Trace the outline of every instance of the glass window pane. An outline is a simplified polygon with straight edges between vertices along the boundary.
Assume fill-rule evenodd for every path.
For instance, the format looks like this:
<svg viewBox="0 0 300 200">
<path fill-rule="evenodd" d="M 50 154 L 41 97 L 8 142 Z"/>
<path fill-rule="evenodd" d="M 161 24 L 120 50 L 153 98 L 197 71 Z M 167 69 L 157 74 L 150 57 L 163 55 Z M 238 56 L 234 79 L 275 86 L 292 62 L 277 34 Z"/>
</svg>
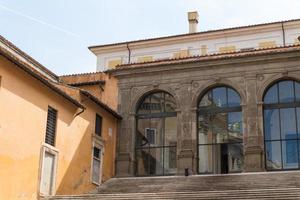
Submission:
<svg viewBox="0 0 300 200">
<path fill-rule="evenodd" d="M 228 142 L 227 119 L 227 113 L 219 113 L 215 114 L 210 116 L 210 117 L 212 125 L 213 141 L 215 143 L 224 143 Z"/>
<path fill-rule="evenodd" d="M 150 157 L 149 148 L 142 148 L 144 149 L 140 149 L 136 150 L 136 157 L 137 167 L 136 171 L 137 175 L 142 176 L 149 175 L 150 171 L 149 167 L 150 165 Z"/>
<path fill-rule="evenodd" d="M 99 148 L 95 147 L 93 149 L 93 157 L 100 159 L 100 152 L 101 152 Z"/>
<path fill-rule="evenodd" d="M 227 101 L 226 92 L 226 88 L 224 87 L 217 87 L 219 88 L 215 88 L 212 90 L 213 94 L 213 101 L 215 106 L 220 107 L 227 107 Z"/>
<path fill-rule="evenodd" d="M 98 183 L 99 183 L 100 179 L 100 161 L 95 159 L 93 159 L 93 170 L 92 174 L 93 172 L 92 178 L 93 182 Z"/>
<path fill-rule="evenodd" d="M 232 112 L 228 113 L 228 129 L 229 139 L 228 137 L 229 142 L 243 142 L 243 135 L 242 118 L 242 112 Z"/>
<path fill-rule="evenodd" d="M 294 100 L 294 96 L 293 81 L 281 81 L 283 82 L 279 82 L 279 97 L 280 103 L 289 102 L 293 102 Z"/>
<path fill-rule="evenodd" d="M 199 169 L 199 173 L 218 173 L 220 170 L 220 150 L 219 145 L 200 145 L 199 148 L 198 152 L 199 154 L 199 164 L 198 162 Z"/>
<path fill-rule="evenodd" d="M 151 94 L 151 100 L 150 107 L 151 113 L 160 113 L 164 111 L 163 108 L 164 110 L 164 97 L 163 93 L 153 93 L 155 94 Z"/>
<path fill-rule="evenodd" d="M 164 174 L 176 174 L 177 168 L 177 151 L 176 147 L 165 147 L 164 150 Z"/>
<path fill-rule="evenodd" d="M 198 143 L 200 144 L 204 144 L 213 143 L 212 137 L 212 133 L 210 128 L 209 127 L 209 119 L 208 115 L 199 115 L 198 118 Z"/>
<path fill-rule="evenodd" d="M 241 172 L 243 168 L 243 156 L 244 158 L 243 149 L 243 144 L 241 143 L 237 143 L 235 144 L 228 144 L 228 171 L 231 172 Z"/>
<path fill-rule="evenodd" d="M 300 83 L 299 83 L 295 81 L 294 84 L 295 82 L 295 89 L 296 101 L 300 101 Z"/>
<path fill-rule="evenodd" d="M 297 140 L 289 140 L 285 141 L 282 141 L 282 150 L 283 164 L 283 168 L 286 169 L 290 169 L 297 168 L 299 167 L 298 160 L 298 147 Z"/>
<path fill-rule="evenodd" d="M 298 132 L 297 130 L 298 134 L 298 138 L 300 139 L 300 134 L 299 136 L 300 132 L 300 109 L 298 106 L 296 109 L 297 123 Z"/>
<path fill-rule="evenodd" d="M 165 118 L 165 125 L 164 129 L 165 135 L 164 146 L 176 146 L 177 144 L 177 118 L 175 117 L 169 117 Z"/>
<path fill-rule="evenodd" d="M 271 87 L 270 87 L 264 97 L 264 102 L 265 104 L 278 103 L 278 92 L 277 88 L 278 84 L 275 84 Z"/>
<path fill-rule="evenodd" d="M 265 143 L 266 147 L 266 161 L 267 169 L 273 170 L 276 169 L 282 169 L 281 152 L 281 146 L 280 141 L 276 141 L 272 142 L 267 142 Z"/>
<path fill-rule="evenodd" d="M 287 108 L 285 109 L 280 109 L 281 128 L 281 139 L 296 139 L 297 137 L 296 125 L 295 112 L 295 108 Z"/>
<path fill-rule="evenodd" d="M 137 148 L 145 146 L 149 146 L 150 144 L 150 142 L 147 137 L 147 129 L 151 129 L 151 122 L 150 124 L 151 119 L 138 119 L 137 123 L 136 140 L 136 146 Z"/>
<path fill-rule="evenodd" d="M 206 93 L 202 98 L 199 105 L 201 107 L 209 106 L 212 105 L 212 95 L 211 91 L 210 91 Z"/>
<path fill-rule="evenodd" d="M 240 97 L 237 92 L 230 88 L 226 89 L 228 90 L 228 107 L 231 107 L 240 106 Z"/>
<path fill-rule="evenodd" d="M 175 111 L 176 107 L 176 103 L 175 100 L 170 94 L 166 93 L 165 94 L 165 112 L 177 112 Z"/>
<path fill-rule="evenodd" d="M 149 155 L 149 170 L 150 175 L 163 175 L 163 157 L 164 155 L 163 148 L 150 148 Z"/>
<path fill-rule="evenodd" d="M 151 128 L 153 131 L 155 135 L 154 138 L 154 143 L 151 144 L 151 146 L 163 146 L 164 139 L 163 136 L 164 138 L 163 132 L 164 118 L 152 118 L 151 121 Z"/>
<path fill-rule="evenodd" d="M 136 113 L 141 114 L 150 114 L 151 104 L 150 100 L 150 96 L 147 96 L 144 100 L 140 105 L 138 109 L 138 112 Z"/>
<path fill-rule="evenodd" d="M 279 109 L 267 109 L 269 110 L 264 110 L 264 127 L 265 139 L 268 140 L 276 140 L 280 139 L 280 134 L 279 117 Z"/>
</svg>

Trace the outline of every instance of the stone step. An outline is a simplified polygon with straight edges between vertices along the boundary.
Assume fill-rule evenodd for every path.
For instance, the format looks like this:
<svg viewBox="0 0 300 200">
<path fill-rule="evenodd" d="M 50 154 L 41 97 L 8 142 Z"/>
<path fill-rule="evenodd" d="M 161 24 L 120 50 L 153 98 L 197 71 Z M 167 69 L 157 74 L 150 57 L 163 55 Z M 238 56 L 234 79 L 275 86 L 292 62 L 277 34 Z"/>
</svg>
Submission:
<svg viewBox="0 0 300 200">
<path fill-rule="evenodd" d="M 63 196 L 45 197 L 44 200 L 122 200 L 128 199 L 133 200 L 142 200 L 163 199 L 167 200 L 176 199 L 192 200 L 196 199 L 203 200 L 208 200 L 217 199 L 224 200 L 247 199 L 300 199 L 300 171 L 292 171 L 288 172 L 256 173 L 248 173 L 224 175 L 197 175 L 185 177 L 183 176 L 157 177 L 142 177 L 120 178 L 112 178 L 101 186 L 98 191 L 93 194 L 74 196 Z"/>
<path fill-rule="evenodd" d="M 104 194 L 78 195 L 80 196 L 65 196 L 45 197 L 44 200 L 123 200 L 127 199 L 136 200 L 144 200 L 159 199 L 164 200 L 179 199 L 192 200 L 197 199 L 202 200 L 206 199 L 207 200 L 218 199 L 222 200 L 237 199 L 263 199 L 261 200 L 268 199 L 300 199 L 300 188 L 284 188 L 280 189 L 269 189 L 247 190 L 237 190 L 215 191 L 209 191 L 187 192 L 175 192 L 153 193 L 138 193 Z"/>
<path fill-rule="evenodd" d="M 99 190 L 100 193 L 114 193 L 149 192 L 154 191 L 158 192 L 187 191 L 199 191 L 222 190 L 238 190 L 242 189 L 273 188 L 282 188 L 300 187 L 300 171 L 295 171 L 293 172 L 286 172 L 246 174 L 223 175 L 213 176 L 190 176 L 186 177 L 182 176 L 158 177 L 138 178 L 114 178 L 110 180 L 101 186 Z"/>
</svg>

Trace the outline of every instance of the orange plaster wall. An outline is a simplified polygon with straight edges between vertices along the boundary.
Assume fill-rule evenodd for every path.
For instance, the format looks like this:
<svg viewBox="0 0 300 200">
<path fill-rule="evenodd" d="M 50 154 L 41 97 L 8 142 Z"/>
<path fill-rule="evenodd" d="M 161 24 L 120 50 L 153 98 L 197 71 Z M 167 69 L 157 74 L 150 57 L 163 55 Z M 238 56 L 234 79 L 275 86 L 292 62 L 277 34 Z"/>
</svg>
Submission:
<svg viewBox="0 0 300 200">
<path fill-rule="evenodd" d="M 105 111 L 88 101 L 83 101 L 87 108 L 85 112 L 78 116 L 74 117 L 78 111 L 77 107 L 17 67 L 5 58 L 0 55 L 0 74 L 1 78 L 0 91 L 0 182 L 0 199 L 13 200 L 37 199 L 39 188 L 40 152 L 44 140 L 45 134 L 48 104 L 58 110 L 57 132 L 56 147 L 59 151 L 56 181 L 56 188 L 57 194 L 80 194 L 95 189 L 95 185 L 91 183 L 92 137 L 95 125 L 95 113 L 97 112 L 103 116 L 103 138 L 106 142 L 103 166 L 103 176 L 102 180 L 106 180 L 114 175 L 115 141 L 117 120 Z M 110 137 L 105 133 L 109 126 L 113 128 L 113 137 Z"/>
<path fill-rule="evenodd" d="M 103 102 L 110 106 L 112 108 L 116 110 L 117 110 L 118 98 L 118 81 L 115 77 L 111 76 L 108 74 L 100 72 L 96 72 L 98 73 L 83 74 L 64 76 L 61 77 L 62 81 L 64 81 L 66 84 L 71 83 L 89 82 L 93 81 L 97 81 L 101 80 L 106 82 L 103 86 L 102 84 L 103 91 L 98 84 L 94 85 L 87 85 L 77 86 L 80 88 L 87 90 L 97 97 Z"/>
</svg>

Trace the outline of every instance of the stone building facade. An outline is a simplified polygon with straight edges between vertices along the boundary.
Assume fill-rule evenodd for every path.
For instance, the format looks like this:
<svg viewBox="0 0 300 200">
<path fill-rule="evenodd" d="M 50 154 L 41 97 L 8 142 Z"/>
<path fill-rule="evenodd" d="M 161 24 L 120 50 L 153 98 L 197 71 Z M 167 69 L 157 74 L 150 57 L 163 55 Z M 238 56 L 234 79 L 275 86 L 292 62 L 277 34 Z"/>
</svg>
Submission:
<svg viewBox="0 0 300 200">
<path fill-rule="evenodd" d="M 117 154 L 117 176 L 135 176 L 137 167 L 136 142 L 137 138 L 137 109 L 141 101 L 149 94 L 161 91 L 168 93 L 174 97 L 176 104 L 177 121 L 176 125 L 177 137 L 177 152 L 176 157 L 177 167 L 176 174 L 184 174 L 186 167 L 194 174 L 198 173 L 198 139 L 197 119 L 199 114 L 198 109 L 199 102 L 203 96 L 207 91 L 216 87 L 225 86 L 233 89 L 239 94 L 242 113 L 242 121 L 244 164 L 242 168 L 242 172 L 255 172 L 266 171 L 266 159 L 264 135 L 264 102 L 263 100 L 265 92 L 275 83 L 281 80 L 289 80 L 300 81 L 300 49 L 298 45 L 287 47 L 281 47 L 245 52 L 237 52 L 206 56 L 140 63 L 123 65 L 109 72 L 119 80 L 119 111 L 123 118 L 119 128 Z"/>
</svg>

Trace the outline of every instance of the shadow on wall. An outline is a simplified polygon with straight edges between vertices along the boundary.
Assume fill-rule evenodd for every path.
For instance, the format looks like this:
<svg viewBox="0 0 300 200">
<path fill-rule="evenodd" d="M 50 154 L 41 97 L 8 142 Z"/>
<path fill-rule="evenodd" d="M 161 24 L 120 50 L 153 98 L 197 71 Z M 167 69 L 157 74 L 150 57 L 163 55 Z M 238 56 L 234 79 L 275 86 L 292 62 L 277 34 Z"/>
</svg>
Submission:
<svg viewBox="0 0 300 200">
<path fill-rule="evenodd" d="M 82 137 L 75 139 L 79 141 L 77 146 L 64 152 L 60 152 L 60 161 L 58 164 L 58 169 L 60 168 L 61 175 L 59 174 L 56 180 L 57 186 L 57 190 L 56 194 L 80 194 L 85 193 L 95 188 L 91 185 L 90 176 L 91 158 L 92 146 L 91 133 L 88 128 L 89 124 L 84 130 Z M 70 155 L 66 155 L 67 152 L 72 153 L 74 150 L 74 153 L 70 160 L 66 157 L 70 157 Z M 75 134 L 81 134 L 80 132 Z M 64 147 L 67 148 L 72 148 L 70 147 Z"/>
<path fill-rule="evenodd" d="M 2 78 L 1 88 L 5 89 L 11 93 L 12 93 L 30 104 L 34 104 L 34 105 L 42 110 L 46 113 L 48 109 L 48 105 L 53 106 L 54 108 L 60 110 L 55 106 L 56 102 L 62 102 L 66 105 L 61 106 L 61 108 L 66 109 L 71 113 L 76 113 L 77 107 L 70 102 L 66 102 L 69 101 L 63 97 L 55 92 L 38 80 L 30 76 L 22 70 L 18 68 L 18 67 L 14 65 L 15 68 L 11 67 L 8 71 L 3 67 L 4 74 Z M 70 125 L 73 120 L 73 115 L 59 115 L 59 119 L 68 125 Z M 11 64 L 10 64 L 8 60 L 4 60 L 7 62 L 3 63 L 9 68 Z M 25 82 L 27 84 L 21 84 Z M 46 123 L 45 126 L 46 128 Z"/>
<path fill-rule="evenodd" d="M 91 170 L 93 146 L 93 134 L 95 131 L 94 121 L 96 112 L 100 111 L 98 106 L 91 102 L 85 101 L 85 105 L 88 109 L 77 117 L 82 118 L 84 122 L 88 122 L 88 124 L 84 124 L 85 129 L 78 132 L 74 134 L 74 139 L 79 143 L 72 149 L 69 150 L 74 152 L 73 156 L 69 160 L 63 159 L 70 155 L 63 155 L 63 153 L 67 153 L 67 151 L 60 153 L 61 162 L 59 163 L 60 167 L 66 167 L 65 171 L 60 171 L 65 174 L 61 175 L 61 180 L 57 181 L 57 195 L 62 194 L 66 195 L 75 194 L 82 194 L 87 193 L 95 189 L 98 185 L 93 184 L 91 180 Z M 106 141 L 103 143 L 105 151 L 102 161 L 102 182 L 107 180 L 114 175 L 114 167 L 115 145 L 115 133 L 111 138 L 109 135 L 107 130 L 112 124 L 116 123 L 116 119 L 112 116 L 107 115 L 103 113 L 102 139 Z M 73 137 L 69 137 L 71 141 Z"/>
</svg>

